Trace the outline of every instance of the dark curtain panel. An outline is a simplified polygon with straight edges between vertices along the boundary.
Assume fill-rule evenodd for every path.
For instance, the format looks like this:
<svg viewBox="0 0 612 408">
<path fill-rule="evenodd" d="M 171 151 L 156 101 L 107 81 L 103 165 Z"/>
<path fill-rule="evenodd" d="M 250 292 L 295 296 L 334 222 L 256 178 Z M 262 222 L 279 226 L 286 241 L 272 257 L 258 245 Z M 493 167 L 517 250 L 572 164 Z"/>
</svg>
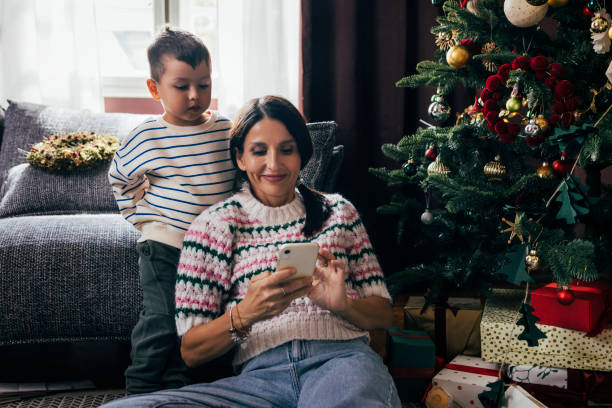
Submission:
<svg viewBox="0 0 612 408">
<path fill-rule="evenodd" d="M 428 1 L 392 0 L 302 0 L 302 110 L 308 121 L 335 120 L 338 124 L 337 144 L 345 145 L 345 155 L 336 190 L 354 203 L 361 214 L 385 273 L 390 275 L 406 263 L 404 257 L 413 256 L 408 249 L 396 245 L 397 220 L 376 214 L 376 207 L 386 202 L 390 196 L 383 182 L 368 173 L 368 167 L 397 167 L 402 164 L 387 159 L 380 150 L 383 143 L 397 143 L 403 135 L 415 132 L 419 118 L 428 119 L 426 115 L 430 97 L 434 90 L 425 88 L 415 89 L 397 88 L 394 83 L 408 74 L 414 73 L 417 61 L 433 58 L 434 39 L 430 31 L 439 10 Z"/>
</svg>

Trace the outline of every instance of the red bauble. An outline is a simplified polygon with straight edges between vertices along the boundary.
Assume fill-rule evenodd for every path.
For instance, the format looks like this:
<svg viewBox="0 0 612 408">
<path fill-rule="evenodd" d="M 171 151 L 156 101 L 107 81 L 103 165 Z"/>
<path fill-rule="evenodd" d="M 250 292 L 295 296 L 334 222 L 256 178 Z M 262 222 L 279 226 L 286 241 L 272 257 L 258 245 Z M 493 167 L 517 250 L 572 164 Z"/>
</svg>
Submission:
<svg viewBox="0 0 612 408">
<path fill-rule="evenodd" d="M 585 5 L 583 9 L 583 13 L 586 17 L 591 18 L 593 18 L 595 15 L 595 13 L 593 12 Z"/>
<path fill-rule="evenodd" d="M 573 166 L 573 162 L 570 160 L 566 160 L 565 157 L 565 153 L 563 153 L 561 159 L 557 160 L 554 161 L 552 166 L 555 171 L 560 175 L 564 177 L 570 172 Z"/>
<path fill-rule="evenodd" d="M 430 160 L 435 160 L 435 159 L 437 156 L 437 152 L 434 146 L 430 146 L 425 153 L 425 157 Z"/>
<path fill-rule="evenodd" d="M 569 290 L 564 289 L 562 290 L 557 292 L 556 296 L 559 303 L 563 305 L 567 305 L 571 304 L 574 300 L 574 296 L 572 292 Z"/>
</svg>

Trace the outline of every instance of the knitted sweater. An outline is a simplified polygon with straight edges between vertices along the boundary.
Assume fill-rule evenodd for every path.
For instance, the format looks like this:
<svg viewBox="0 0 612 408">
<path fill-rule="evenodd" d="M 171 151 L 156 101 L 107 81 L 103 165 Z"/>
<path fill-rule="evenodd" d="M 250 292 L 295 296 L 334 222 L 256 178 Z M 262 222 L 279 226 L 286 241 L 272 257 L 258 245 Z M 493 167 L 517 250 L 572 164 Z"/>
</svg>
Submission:
<svg viewBox="0 0 612 408">
<path fill-rule="evenodd" d="M 116 153 L 109 171 L 109 179 L 120 210 L 124 217 L 142 232 L 141 241 L 149 239 L 181 248 L 184 234 L 195 217 L 210 206 L 229 196 L 233 187 L 234 171 L 229 152 L 229 131 L 231 124 L 230 120 L 210 110 L 210 117 L 205 123 L 195 126 L 175 126 L 158 117 L 143 123 L 130 132 Z"/>
<path fill-rule="evenodd" d="M 248 188 L 213 206 L 196 218 L 185 235 L 177 276 L 175 313 L 178 335 L 182 336 L 192 327 L 211 321 L 226 312 L 244 298 L 251 278 L 265 271 L 275 272 L 279 247 L 284 243 L 315 241 L 323 248 L 330 251 L 347 265 L 346 294 L 353 299 L 373 296 L 390 297 L 383 279 L 383 275 L 362 222 L 354 206 L 338 194 L 325 195 L 332 208 L 331 215 L 320 230 L 309 239 L 301 232 L 305 221 L 305 209 L 298 190 L 293 201 L 281 207 L 267 207 L 255 198 Z M 367 335 L 367 333 L 334 313 L 316 306 L 307 296 L 293 301 L 280 315 L 253 324 L 248 340 L 239 346 L 234 357 L 234 364 L 239 364 L 267 350 L 294 339 L 329 340 L 345 340 Z"/>
</svg>

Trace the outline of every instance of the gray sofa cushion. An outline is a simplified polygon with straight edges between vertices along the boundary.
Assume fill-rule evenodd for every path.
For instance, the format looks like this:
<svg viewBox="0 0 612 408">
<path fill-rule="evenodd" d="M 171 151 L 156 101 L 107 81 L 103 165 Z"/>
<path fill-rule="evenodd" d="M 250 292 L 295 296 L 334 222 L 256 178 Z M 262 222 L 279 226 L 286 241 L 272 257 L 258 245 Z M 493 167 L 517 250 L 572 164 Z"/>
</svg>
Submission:
<svg viewBox="0 0 612 408">
<path fill-rule="evenodd" d="M 18 164 L 26 162 L 24 154 L 19 153 L 20 149 L 28 152 L 30 146 L 56 133 L 65 133 L 79 131 L 89 131 L 112 134 L 121 140 L 135 127 L 151 115 L 107 113 L 95 113 L 85 110 L 74 110 L 29 103 L 9 101 L 9 105 L 5 114 L 4 127 L 4 134 L 0 151 L 0 181 L 4 181 L 10 168 Z"/>
<path fill-rule="evenodd" d="M 321 191 L 331 193 L 336 191 L 335 187 L 338 176 L 342 165 L 344 154 L 344 145 L 338 145 L 333 147 L 333 149 L 330 160 L 324 185 Z"/>
<path fill-rule="evenodd" d="M 56 174 L 44 172 L 24 163 L 10 168 L 5 182 L 4 195 L 0 200 L 0 217 L 23 215 L 57 214 L 98 213 L 110 212 L 115 214 L 119 211 L 108 180 L 107 174 L 110 164 L 106 163 L 95 168 L 84 171 L 76 171 L 63 174 Z"/>
<path fill-rule="evenodd" d="M 317 122 L 308 124 L 308 128 L 313 142 L 313 154 L 310 160 L 301 171 L 301 176 L 305 184 L 310 187 L 320 191 L 324 191 L 328 173 L 327 173 L 332 154 L 333 147 L 335 142 L 335 136 L 337 124 L 334 122 Z"/>
<path fill-rule="evenodd" d="M 85 340 L 127 340 L 137 319 L 142 298 L 138 275 L 138 258 L 135 248 L 139 233 L 118 214 L 102 214 L 98 215 L 64 215 L 4 218 L 0 220 L 0 292 L 2 296 L 2 317 L 0 321 L 0 345 Z"/>
<path fill-rule="evenodd" d="M 3 139 L 4 122 L 4 118 L 5 112 L 4 108 L 0 106 L 0 145 L 1 147 L 2 137 Z"/>
</svg>

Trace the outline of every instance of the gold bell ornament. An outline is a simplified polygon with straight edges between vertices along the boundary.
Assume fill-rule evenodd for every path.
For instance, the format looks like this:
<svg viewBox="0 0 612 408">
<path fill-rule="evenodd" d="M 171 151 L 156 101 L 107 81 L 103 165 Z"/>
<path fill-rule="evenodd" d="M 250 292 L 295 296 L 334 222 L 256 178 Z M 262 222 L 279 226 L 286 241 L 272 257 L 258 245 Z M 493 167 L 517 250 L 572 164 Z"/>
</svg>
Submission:
<svg viewBox="0 0 612 408">
<path fill-rule="evenodd" d="M 506 174 L 506 166 L 501 163 L 499 154 L 493 160 L 484 165 L 483 172 L 486 177 L 490 181 L 502 181 Z"/>
<path fill-rule="evenodd" d="M 434 161 L 428 165 L 427 170 L 427 172 L 428 176 L 437 175 L 443 175 L 443 176 L 447 175 L 451 172 L 449 168 L 441 161 L 440 155 L 438 155 Z"/>
</svg>

